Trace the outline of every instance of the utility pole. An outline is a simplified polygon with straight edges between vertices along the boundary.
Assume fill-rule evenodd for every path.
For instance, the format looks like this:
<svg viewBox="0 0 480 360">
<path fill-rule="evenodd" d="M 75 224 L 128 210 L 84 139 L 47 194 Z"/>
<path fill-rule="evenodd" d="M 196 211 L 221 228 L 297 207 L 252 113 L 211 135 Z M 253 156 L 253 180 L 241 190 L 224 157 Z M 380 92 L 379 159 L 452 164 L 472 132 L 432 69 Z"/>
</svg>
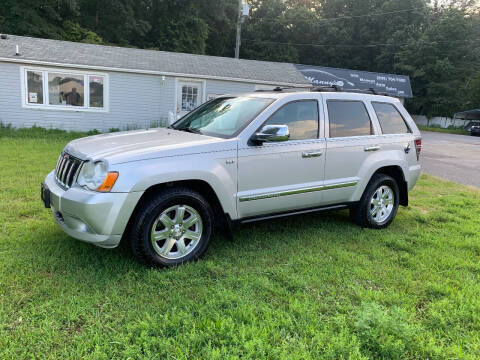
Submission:
<svg viewBox="0 0 480 360">
<path fill-rule="evenodd" d="M 242 14 L 242 6 L 243 8 L 242 0 L 239 0 L 238 10 L 237 27 L 236 38 L 235 57 L 237 59 L 239 58 L 240 48 L 241 38 L 241 34 Z"/>
<path fill-rule="evenodd" d="M 247 17 L 249 13 L 249 9 L 248 2 L 244 4 L 244 0 L 239 0 L 238 9 L 237 28 L 236 37 L 235 58 L 238 59 L 240 54 L 241 36 L 241 26 L 246 16 Z"/>
</svg>

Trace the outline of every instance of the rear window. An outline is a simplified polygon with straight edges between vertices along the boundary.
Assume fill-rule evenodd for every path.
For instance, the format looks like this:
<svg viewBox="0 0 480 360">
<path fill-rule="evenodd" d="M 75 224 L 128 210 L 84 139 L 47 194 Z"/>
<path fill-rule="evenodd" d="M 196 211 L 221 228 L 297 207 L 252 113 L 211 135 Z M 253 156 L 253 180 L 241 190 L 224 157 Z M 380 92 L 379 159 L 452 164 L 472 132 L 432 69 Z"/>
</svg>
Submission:
<svg viewBox="0 0 480 360">
<path fill-rule="evenodd" d="M 357 136 L 365 136 L 373 134 L 373 131 L 369 115 L 364 103 L 359 101 L 328 100 L 327 103 L 329 118 L 329 133 L 330 138 Z"/>
<path fill-rule="evenodd" d="M 384 103 L 372 102 L 372 106 L 373 106 L 377 115 L 383 134 L 402 134 L 411 132 L 405 122 L 404 118 L 399 112 L 397 108 L 393 105 L 388 103 Z"/>
</svg>

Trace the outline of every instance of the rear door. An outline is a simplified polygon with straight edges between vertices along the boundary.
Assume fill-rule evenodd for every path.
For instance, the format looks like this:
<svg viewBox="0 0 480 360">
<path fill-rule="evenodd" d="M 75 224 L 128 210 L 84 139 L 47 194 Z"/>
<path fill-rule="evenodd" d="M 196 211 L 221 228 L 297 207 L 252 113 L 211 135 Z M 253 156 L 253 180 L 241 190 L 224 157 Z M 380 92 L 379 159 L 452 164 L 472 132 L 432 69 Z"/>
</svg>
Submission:
<svg viewBox="0 0 480 360">
<path fill-rule="evenodd" d="M 357 95 L 333 94 L 325 94 L 324 107 L 326 115 L 326 140 L 327 152 L 326 156 L 324 192 L 323 203 L 328 204 L 342 203 L 351 201 L 352 197 L 358 186 L 365 185 L 361 182 L 362 168 L 369 162 L 369 158 L 382 149 L 378 141 L 378 128 L 372 120 L 365 101 Z"/>
</svg>

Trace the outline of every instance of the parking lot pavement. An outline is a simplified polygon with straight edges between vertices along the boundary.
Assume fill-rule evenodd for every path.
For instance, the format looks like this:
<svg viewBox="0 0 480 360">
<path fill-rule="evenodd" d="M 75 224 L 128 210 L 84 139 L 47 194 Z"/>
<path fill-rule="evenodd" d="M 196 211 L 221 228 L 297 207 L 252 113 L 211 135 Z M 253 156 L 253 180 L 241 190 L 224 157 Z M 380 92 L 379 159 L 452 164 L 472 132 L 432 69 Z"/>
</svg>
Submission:
<svg viewBox="0 0 480 360">
<path fill-rule="evenodd" d="M 422 132 L 422 144 L 423 146 L 420 158 L 423 172 L 429 174 L 433 175 L 455 182 L 480 188 L 480 137 L 430 132 L 425 132 Z"/>
</svg>

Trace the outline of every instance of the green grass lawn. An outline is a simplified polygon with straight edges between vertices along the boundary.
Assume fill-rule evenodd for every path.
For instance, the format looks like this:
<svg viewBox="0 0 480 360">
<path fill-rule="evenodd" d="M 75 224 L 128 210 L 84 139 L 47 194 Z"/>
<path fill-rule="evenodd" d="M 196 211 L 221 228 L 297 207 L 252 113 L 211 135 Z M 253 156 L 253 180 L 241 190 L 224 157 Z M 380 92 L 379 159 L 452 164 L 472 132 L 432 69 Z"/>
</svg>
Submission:
<svg viewBox="0 0 480 360">
<path fill-rule="evenodd" d="M 411 196 L 411 206 L 402 209 L 389 229 L 379 231 L 361 229 L 350 222 L 346 211 L 301 216 L 245 226 L 234 231 L 235 242 L 216 236 L 202 261 L 167 270 L 147 269 L 136 263 L 125 248 L 105 250 L 69 238 L 57 228 L 49 211 L 39 201 L 39 184 L 55 164 L 58 154 L 67 141 L 79 134 L 48 133 L 39 130 L 16 132 L 0 128 L 0 359 L 214 359 L 237 358 L 275 359 L 480 359 L 480 191 L 423 175 Z"/>
<path fill-rule="evenodd" d="M 418 125 L 418 128 L 422 131 L 428 131 L 446 133 L 454 134 L 459 135 L 470 135 L 470 132 L 461 128 L 444 128 L 433 126 L 424 126 Z"/>
</svg>

